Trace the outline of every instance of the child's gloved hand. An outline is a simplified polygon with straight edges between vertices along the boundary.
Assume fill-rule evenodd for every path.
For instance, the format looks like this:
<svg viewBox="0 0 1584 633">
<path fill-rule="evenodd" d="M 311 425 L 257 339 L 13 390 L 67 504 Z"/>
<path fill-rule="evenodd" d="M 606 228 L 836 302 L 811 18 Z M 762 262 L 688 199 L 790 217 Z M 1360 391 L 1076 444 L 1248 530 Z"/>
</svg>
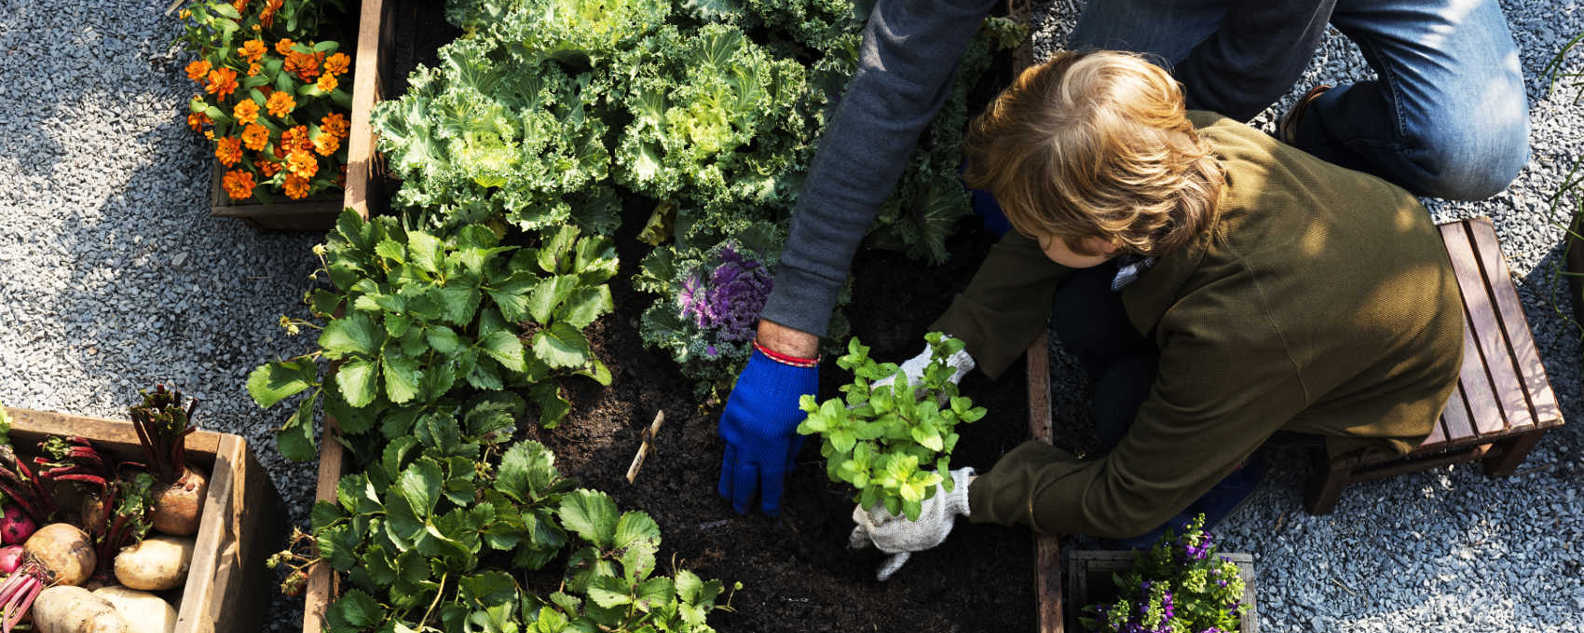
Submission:
<svg viewBox="0 0 1584 633">
<path fill-rule="evenodd" d="M 849 548 L 858 549 L 872 545 L 890 555 L 877 571 L 876 578 L 881 581 L 888 580 L 910 557 L 911 553 L 932 548 L 944 541 L 952 529 L 957 516 L 969 517 L 968 489 L 975 472 L 973 468 L 962 468 L 951 471 L 954 487 L 949 493 L 938 483 L 934 495 L 922 502 L 922 507 L 918 521 L 910 521 L 903 516 L 891 514 L 882 504 L 868 511 L 860 506 L 855 507 L 852 517 L 857 525 L 849 536 Z"/>
<path fill-rule="evenodd" d="M 930 364 L 935 345 L 926 344 L 924 350 L 914 357 L 903 362 L 899 367 L 900 371 L 906 376 L 909 384 L 918 384 L 922 381 L 923 373 Z M 964 350 L 958 350 L 946 358 L 946 363 L 955 370 L 949 380 L 954 384 L 959 383 L 963 376 L 976 367 L 974 359 Z M 876 388 L 892 384 L 895 380 L 895 376 L 889 376 L 874 382 L 873 387 Z M 942 343 L 952 339 L 948 336 L 942 339 Z"/>
</svg>

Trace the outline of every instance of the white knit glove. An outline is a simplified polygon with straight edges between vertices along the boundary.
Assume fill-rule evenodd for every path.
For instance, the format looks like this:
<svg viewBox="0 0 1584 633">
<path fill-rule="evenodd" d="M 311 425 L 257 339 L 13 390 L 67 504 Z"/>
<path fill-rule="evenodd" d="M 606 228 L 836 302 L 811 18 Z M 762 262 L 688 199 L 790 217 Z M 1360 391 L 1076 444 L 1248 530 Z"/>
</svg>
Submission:
<svg viewBox="0 0 1584 633">
<path fill-rule="evenodd" d="M 899 367 L 900 371 L 906 376 L 910 384 L 917 385 L 922 381 L 922 375 L 930 363 L 932 355 L 932 345 L 926 344 L 924 350 L 916 356 L 903 362 Z M 955 370 L 949 380 L 954 384 L 959 383 L 962 378 L 976 366 L 975 362 L 966 350 L 961 350 L 946 359 L 947 364 Z M 874 382 L 871 388 L 876 388 L 892 384 L 896 378 L 893 374 Z"/>
<path fill-rule="evenodd" d="M 852 517 L 856 525 L 849 538 L 849 548 L 860 549 L 871 545 L 890 555 L 877 571 L 876 580 L 887 581 L 909 558 L 911 553 L 932 548 L 944 541 L 951 531 L 957 516 L 969 517 L 968 487 L 975 472 L 973 468 L 964 467 L 950 472 L 954 485 L 949 493 L 939 483 L 934 495 L 922 502 L 921 512 L 917 521 L 909 521 L 904 516 L 891 514 L 882 504 L 868 511 L 860 506 L 855 507 Z"/>
</svg>

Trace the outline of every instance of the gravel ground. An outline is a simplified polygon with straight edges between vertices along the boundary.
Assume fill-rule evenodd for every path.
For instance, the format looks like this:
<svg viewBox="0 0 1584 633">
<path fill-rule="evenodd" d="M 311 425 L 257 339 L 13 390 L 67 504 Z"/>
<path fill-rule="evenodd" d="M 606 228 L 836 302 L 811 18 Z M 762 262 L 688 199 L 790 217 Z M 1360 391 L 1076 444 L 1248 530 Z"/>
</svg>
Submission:
<svg viewBox="0 0 1584 633">
<path fill-rule="evenodd" d="M 1273 450 L 1273 468 L 1248 505 L 1220 526 L 1225 549 L 1255 554 L 1261 631 L 1584 631 L 1584 549 L 1574 545 L 1584 537 L 1584 501 L 1579 494 L 1584 431 L 1575 424 L 1548 434 L 1515 476 L 1502 480 L 1486 479 L 1476 465 L 1451 467 L 1350 487 L 1330 516 L 1312 517 L 1301 510 L 1301 486 L 1310 472 L 1306 454 L 1297 446 Z M 1438 222 L 1484 215 L 1493 218 L 1544 362 L 1567 419 L 1582 422 L 1579 328 L 1567 320 L 1566 284 L 1554 283 L 1565 219 L 1548 204 L 1584 141 L 1584 112 L 1569 93 L 1551 96 L 1542 70 L 1573 34 L 1584 32 L 1584 10 L 1570 0 L 1502 3 L 1521 53 L 1530 109 L 1532 160 L 1504 193 L 1482 202 L 1424 201 Z M 1304 90 L 1317 83 L 1342 84 L 1374 76 L 1355 46 L 1333 29 L 1292 93 L 1256 121 L 1267 128 Z M 1058 0 L 1036 9 L 1037 51 L 1051 51 L 1070 31 L 1075 0 Z M 1058 388 L 1057 406 L 1077 406 L 1082 386 L 1069 379 Z M 1068 361 L 1057 361 L 1056 376 L 1072 377 L 1076 371 Z M 1584 55 L 1574 53 L 1567 68 L 1584 71 Z"/>
<path fill-rule="evenodd" d="M 140 390 L 159 382 L 173 383 L 203 402 L 196 418 L 203 428 L 244 435 L 289 504 L 293 519 L 303 519 L 312 496 L 313 467 L 286 463 L 277 453 L 269 432 L 280 416 L 258 410 L 243 389 L 247 372 L 266 359 L 302 352 L 312 340 L 287 338 L 275 322 L 283 312 L 296 313 L 314 261 L 310 249 L 320 236 L 260 233 L 239 221 L 211 218 L 208 211 L 210 147 L 184 125 L 181 115 L 194 88 L 180 70 L 188 60 L 170 44 L 179 33 L 176 17 L 162 15 L 166 0 L 94 2 L 0 0 L 0 324 L 0 399 L 12 406 L 124 419 Z"/>
</svg>

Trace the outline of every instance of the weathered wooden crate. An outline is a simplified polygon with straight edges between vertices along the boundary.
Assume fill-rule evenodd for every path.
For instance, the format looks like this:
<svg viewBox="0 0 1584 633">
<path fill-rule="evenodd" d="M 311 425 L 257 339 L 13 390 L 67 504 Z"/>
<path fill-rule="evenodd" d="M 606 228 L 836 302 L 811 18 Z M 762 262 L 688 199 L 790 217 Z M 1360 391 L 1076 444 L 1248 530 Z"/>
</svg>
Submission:
<svg viewBox="0 0 1584 633">
<path fill-rule="evenodd" d="M 270 478 L 248 449 L 245 439 L 236 435 L 199 430 L 186 437 L 186 456 L 190 461 L 209 470 L 209 487 L 198 531 L 190 570 L 177 607 L 176 633 L 250 633 L 261 628 L 271 596 L 275 595 L 274 576 L 265 566 L 265 559 L 283 546 L 286 528 L 284 508 Z M 120 458 L 140 459 L 144 458 L 133 424 L 127 422 L 13 408 L 6 408 L 12 419 L 11 442 L 20 449 L 30 449 L 48 435 L 75 435 L 89 439 L 100 450 Z"/>
<path fill-rule="evenodd" d="M 1097 602 L 1115 600 L 1116 592 L 1112 580 L 1113 574 L 1123 572 L 1132 568 L 1133 552 L 1077 550 L 1069 553 L 1067 572 L 1068 601 L 1071 607 L 1067 624 L 1072 631 L 1083 631 L 1077 619 L 1084 606 Z M 1217 555 L 1237 565 L 1245 586 L 1243 604 L 1248 607 L 1241 618 L 1241 633 L 1258 633 L 1258 620 L 1255 599 L 1255 576 L 1252 555 L 1245 553 L 1226 553 Z"/>
<path fill-rule="evenodd" d="M 218 162 L 214 162 L 211 176 L 210 201 L 212 216 L 241 219 L 260 230 L 300 232 L 322 232 L 333 226 L 342 204 L 340 197 L 315 197 L 303 200 L 280 199 L 269 203 L 232 201 L 224 191 L 221 184 L 225 168 Z"/>
</svg>

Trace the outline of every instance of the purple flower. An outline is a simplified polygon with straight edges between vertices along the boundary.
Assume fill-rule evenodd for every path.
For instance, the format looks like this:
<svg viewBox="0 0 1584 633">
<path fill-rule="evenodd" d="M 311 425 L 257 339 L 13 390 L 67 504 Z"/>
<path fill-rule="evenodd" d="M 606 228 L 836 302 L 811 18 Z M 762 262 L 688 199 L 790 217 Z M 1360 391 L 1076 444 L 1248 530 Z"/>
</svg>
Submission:
<svg viewBox="0 0 1584 633">
<path fill-rule="evenodd" d="M 769 295 L 773 282 L 770 272 L 763 263 L 747 258 L 728 243 L 719 249 L 717 266 L 711 271 L 696 269 L 684 282 L 678 296 L 681 307 L 681 316 L 692 319 L 699 328 L 713 332 L 715 339 L 722 342 L 741 342 L 751 340 L 754 336 L 759 315 Z"/>
</svg>

